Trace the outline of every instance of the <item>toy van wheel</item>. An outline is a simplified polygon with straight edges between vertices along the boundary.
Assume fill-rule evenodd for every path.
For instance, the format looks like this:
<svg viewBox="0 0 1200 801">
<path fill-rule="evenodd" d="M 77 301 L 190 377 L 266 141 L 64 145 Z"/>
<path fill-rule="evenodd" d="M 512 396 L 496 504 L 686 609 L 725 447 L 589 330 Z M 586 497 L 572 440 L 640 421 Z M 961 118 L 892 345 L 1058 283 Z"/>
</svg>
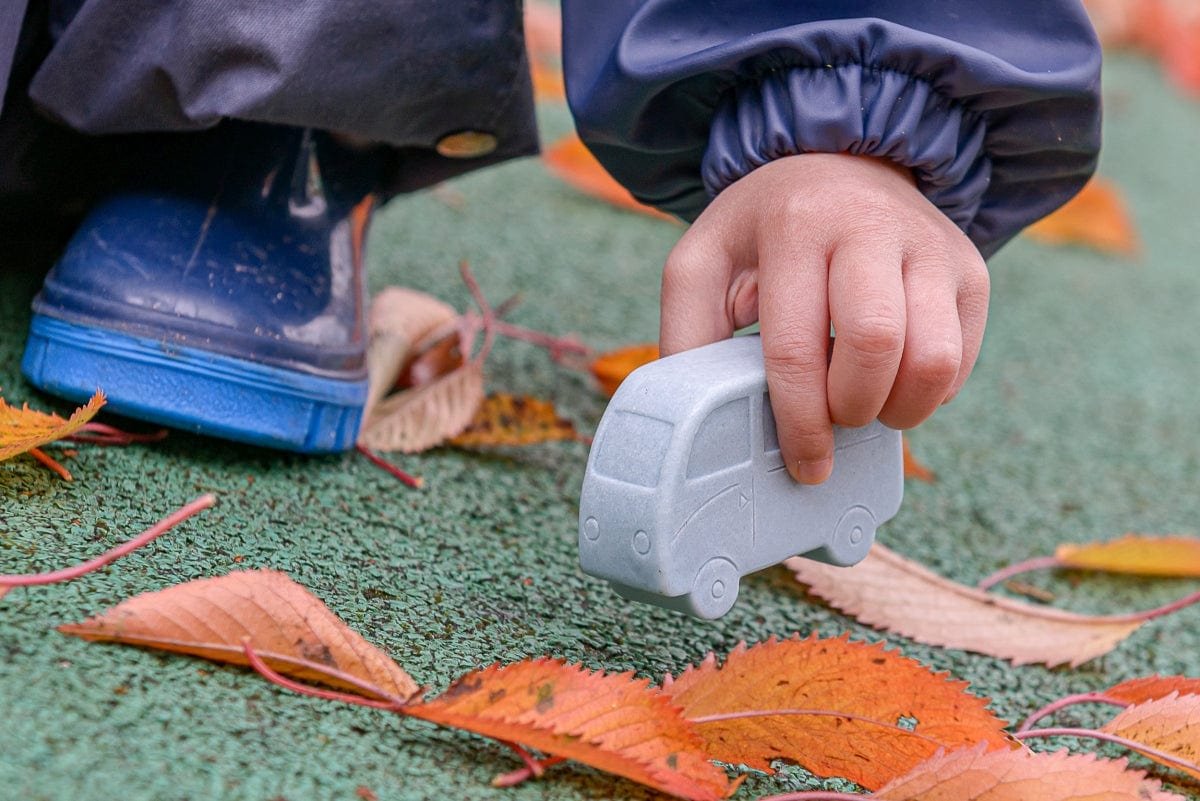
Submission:
<svg viewBox="0 0 1200 801">
<path fill-rule="evenodd" d="M 865 558 L 874 542 L 876 530 L 876 520 L 870 510 L 863 506 L 854 506 L 847 510 L 838 522 L 833 536 L 825 549 L 826 562 L 842 566 L 850 566 L 856 564 Z"/>
<path fill-rule="evenodd" d="M 727 613 L 735 604 L 739 592 L 740 574 L 736 566 L 728 559 L 717 557 L 709 560 L 701 567 L 695 578 L 692 591 L 688 596 L 690 611 L 695 616 L 707 619 L 716 619 Z"/>
</svg>

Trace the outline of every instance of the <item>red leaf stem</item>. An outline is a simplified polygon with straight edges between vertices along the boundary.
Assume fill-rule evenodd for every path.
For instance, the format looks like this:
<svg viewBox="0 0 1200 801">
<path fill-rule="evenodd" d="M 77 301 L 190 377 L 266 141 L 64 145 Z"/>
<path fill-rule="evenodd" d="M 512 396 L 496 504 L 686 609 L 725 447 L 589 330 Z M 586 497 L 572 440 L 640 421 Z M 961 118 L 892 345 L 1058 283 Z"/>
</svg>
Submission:
<svg viewBox="0 0 1200 801">
<path fill-rule="evenodd" d="M 1089 729 L 1063 727 L 1035 729 L 1014 734 L 1014 738 L 1022 741 L 1038 737 L 1064 736 L 1091 739 L 1116 744 L 1168 764 L 1174 765 L 1185 771 L 1195 773 L 1200 772 L 1200 766 L 1184 760 L 1173 754 L 1154 748 L 1142 743 L 1110 733 Z"/>
<path fill-rule="evenodd" d="M 275 671 L 266 663 L 252 646 L 251 638 L 247 636 L 242 639 L 243 651 L 253 669 L 270 682 L 297 693 L 327 700 L 331 700 L 388 711 L 399 712 L 405 704 L 404 700 L 390 694 L 378 687 L 349 674 L 309 660 L 289 658 L 289 661 L 337 680 L 349 683 L 385 700 L 373 699 L 358 695 L 315 687 L 295 681 Z"/>
<path fill-rule="evenodd" d="M 203 510 L 211 507 L 217 502 L 213 494 L 205 494 L 190 502 L 137 536 L 91 560 L 68 568 L 44 573 L 19 575 L 0 575 L 0 586 L 28 586 L 49 584 L 71 580 L 93 571 L 149 543 L 181 522 Z"/>
<path fill-rule="evenodd" d="M 421 489 L 424 484 L 423 478 L 413 476 L 388 462 L 365 446 L 357 443 L 356 450 L 374 464 L 387 472 L 408 486 L 415 489 Z"/>
<path fill-rule="evenodd" d="M 123 446 L 137 443 L 161 441 L 168 436 L 168 431 L 163 429 L 143 434 L 128 432 L 106 424 L 94 421 L 90 421 L 82 427 L 79 431 L 64 438 L 70 441 L 103 445 L 112 445 Z"/>
<path fill-rule="evenodd" d="M 1107 704 L 1124 708 L 1131 704 L 1105 695 L 1099 692 L 1088 692 L 1064 697 L 1044 706 L 1028 716 L 1021 724 L 1017 731 L 1021 733 L 1031 730 L 1034 723 L 1064 708 L 1074 705 L 1085 703 L 1094 703 Z"/>
<path fill-rule="evenodd" d="M 534 765 L 528 764 L 522 768 L 496 776 L 491 783 L 493 787 L 512 787 L 532 778 L 541 776 L 547 768 L 567 761 L 567 757 L 555 756 L 540 761 L 534 760 Z"/>
<path fill-rule="evenodd" d="M 1016 575 L 1033 570 L 1052 568 L 1062 566 L 1061 562 L 1057 556 L 1045 556 L 1030 559 L 1014 564 L 997 571 L 981 580 L 976 586 L 978 590 L 985 590 Z"/>
<path fill-rule="evenodd" d="M 830 717 L 846 720 L 854 720 L 920 738 L 935 745 L 942 745 L 938 741 L 918 732 L 893 724 L 854 714 L 827 710 L 793 709 L 781 709 L 777 710 L 747 710 L 688 718 L 688 722 L 694 725 L 701 725 L 729 720 L 760 717 L 793 716 L 813 716 Z"/>
<path fill-rule="evenodd" d="M 74 481 L 71 473 L 62 465 L 39 448 L 30 448 L 28 452 L 32 457 L 40 463 L 53 471 L 66 481 Z"/>
<path fill-rule="evenodd" d="M 474 358 L 480 363 L 485 359 L 492 345 L 495 336 L 497 320 L 495 314 L 489 305 L 471 271 L 468 263 L 464 259 L 459 265 L 461 277 L 479 308 L 483 323 L 484 340 L 479 352 Z M 470 355 L 464 352 L 464 356 Z"/>
<path fill-rule="evenodd" d="M 822 791 L 802 791 L 764 797 L 758 801 L 859 801 L 866 796 L 859 794 L 820 790 Z"/>
</svg>

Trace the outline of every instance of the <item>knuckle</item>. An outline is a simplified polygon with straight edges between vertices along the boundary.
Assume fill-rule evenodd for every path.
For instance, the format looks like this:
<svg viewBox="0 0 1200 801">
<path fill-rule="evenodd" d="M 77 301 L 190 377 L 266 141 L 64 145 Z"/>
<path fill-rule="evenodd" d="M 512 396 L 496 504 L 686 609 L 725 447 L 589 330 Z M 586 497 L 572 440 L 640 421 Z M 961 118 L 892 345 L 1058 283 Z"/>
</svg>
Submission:
<svg viewBox="0 0 1200 801">
<path fill-rule="evenodd" d="M 903 315 L 897 310 L 887 308 L 886 304 L 875 304 L 872 313 L 859 315 L 844 323 L 837 336 L 849 346 L 852 359 L 861 367 L 868 369 L 878 369 L 893 362 L 903 349 L 905 337 L 905 327 Z"/>
<path fill-rule="evenodd" d="M 911 354 L 907 368 L 912 381 L 919 391 L 931 393 L 946 392 L 953 383 L 957 376 L 962 363 L 962 349 L 950 341 L 935 345 L 922 347 Z"/>
</svg>

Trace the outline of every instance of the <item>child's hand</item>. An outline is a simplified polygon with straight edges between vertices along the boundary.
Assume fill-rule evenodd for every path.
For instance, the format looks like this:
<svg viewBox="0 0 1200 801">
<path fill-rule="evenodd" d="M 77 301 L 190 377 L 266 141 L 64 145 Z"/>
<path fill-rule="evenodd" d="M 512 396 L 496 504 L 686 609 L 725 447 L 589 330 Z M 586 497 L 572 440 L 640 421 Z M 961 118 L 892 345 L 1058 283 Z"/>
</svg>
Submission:
<svg viewBox="0 0 1200 801">
<path fill-rule="evenodd" d="M 914 427 L 960 390 L 976 360 L 985 325 L 990 280 L 983 259 L 966 235 L 918 191 L 908 171 L 890 162 L 859 156 L 815 153 L 782 158 L 752 171 L 720 193 L 676 245 L 665 264 L 662 293 L 661 348 L 664 355 L 716 341 L 759 319 L 769 387 L 785 464 L 796 479 L 809 484 L 825 481 L 832 468 L 832 425 L 861 426 L 876 418 L 899 429 Z M 827 357 L 831 321 L 837 335 L 831 360 Z"/>
</svg>

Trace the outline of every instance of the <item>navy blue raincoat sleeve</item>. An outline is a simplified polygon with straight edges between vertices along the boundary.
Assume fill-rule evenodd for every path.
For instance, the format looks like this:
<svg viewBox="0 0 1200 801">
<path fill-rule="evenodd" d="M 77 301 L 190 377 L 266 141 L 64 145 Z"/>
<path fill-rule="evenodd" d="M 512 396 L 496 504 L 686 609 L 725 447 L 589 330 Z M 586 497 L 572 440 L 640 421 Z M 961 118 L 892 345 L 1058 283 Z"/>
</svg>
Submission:
<svg viewBox="0 0 1200 801">
<path fill-rule="evenodd" d="M 1099 44 L 1083 10 L 1076 0 L 811 0 L 565 0 L 564 5 L 564 57 L 568 95 L 581 137 L 605 166 L 641 200 L 693 220 L 719 191 L 757 167 L 782 156 L 806 152 L 845 152 L 890 158 L 912 169 L 923 192 L 970 236 L 985 256 L 1078 191 L 1094 169 L 1099 147 Z"/>
</svg>

